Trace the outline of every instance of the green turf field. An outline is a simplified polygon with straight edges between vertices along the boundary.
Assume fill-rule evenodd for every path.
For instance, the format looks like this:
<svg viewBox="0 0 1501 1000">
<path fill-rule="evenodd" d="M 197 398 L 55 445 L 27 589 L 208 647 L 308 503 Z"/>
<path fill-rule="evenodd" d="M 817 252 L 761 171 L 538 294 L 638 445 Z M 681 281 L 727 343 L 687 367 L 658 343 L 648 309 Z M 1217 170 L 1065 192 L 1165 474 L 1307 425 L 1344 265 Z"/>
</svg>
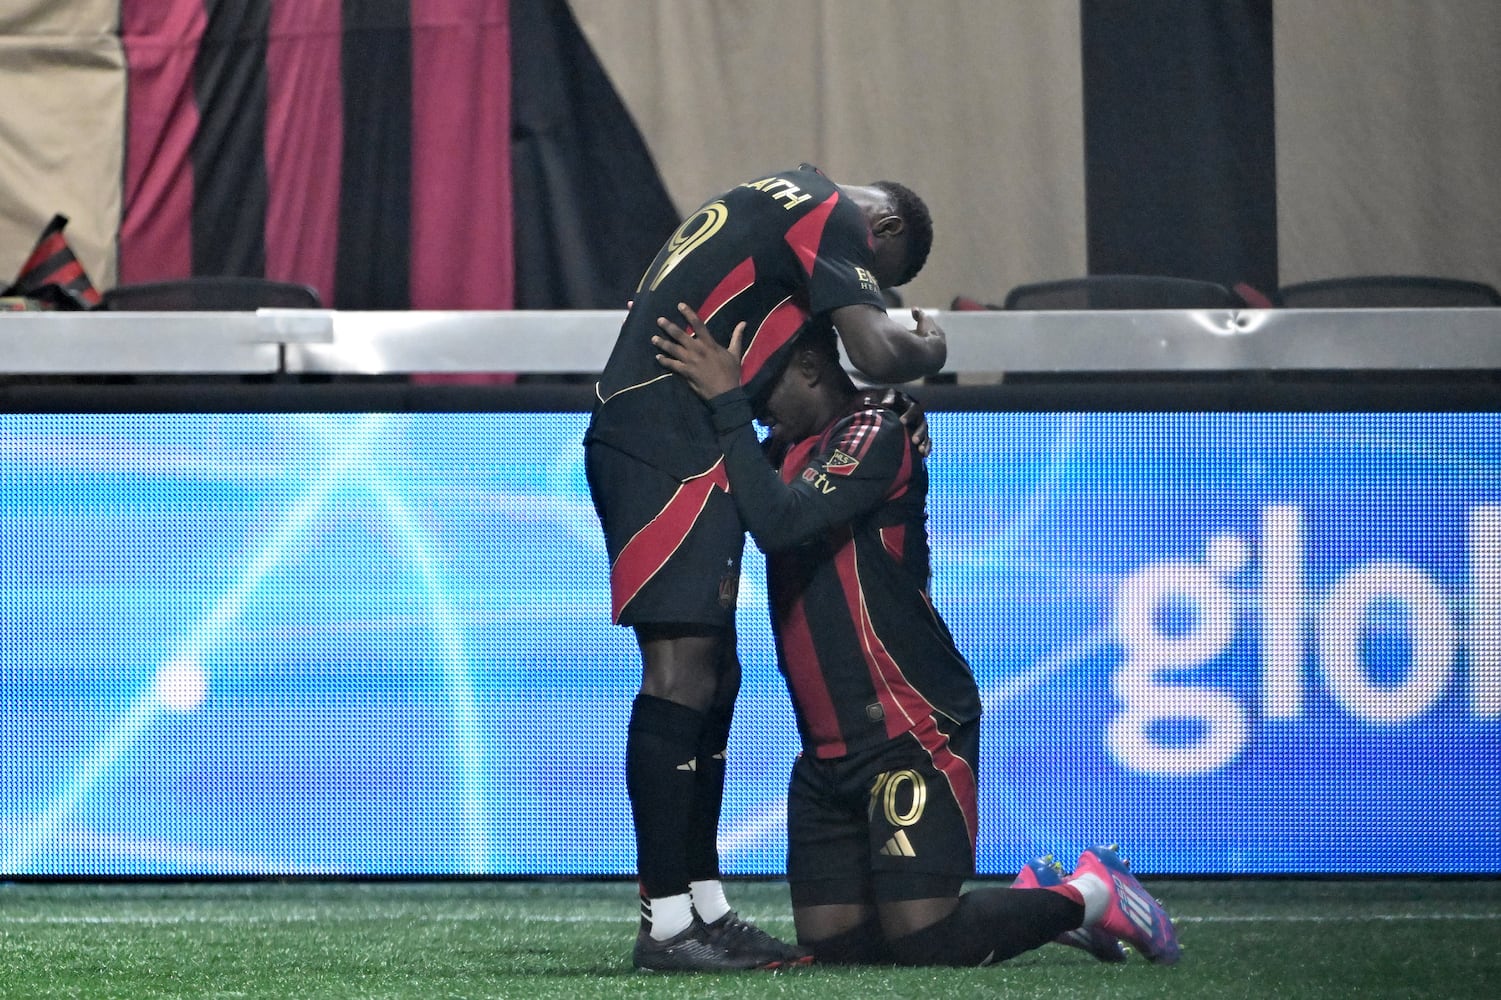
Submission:
<svg viewBox="0 0 1501 1000">
<path fill-rule="evenodd" d="M 0 885 L 0 998 L 312 997 L 378 998 L 807 997 L 823 1000 L 884 997 L 1141 998 L 1501 997 L 1501 880 L 1146 881 L 1177 919 L 1185 958 L 1176 968 L 1154 968 L 1133 955 L 1127 966 L 1102 966 L 1076 950 L 1052 945 L 996 967 L 981 969 L 805 969 L 778 974 L 670 976 L 632 972 L 628 954 L 635 927 L 634 884 L 621 882 L 286 882 L 86 885 L 25 883 Z M 738 881 L 730 886 L 731 901 L 772 932 L 791 936 L 785 885 Z"/>
</svg>

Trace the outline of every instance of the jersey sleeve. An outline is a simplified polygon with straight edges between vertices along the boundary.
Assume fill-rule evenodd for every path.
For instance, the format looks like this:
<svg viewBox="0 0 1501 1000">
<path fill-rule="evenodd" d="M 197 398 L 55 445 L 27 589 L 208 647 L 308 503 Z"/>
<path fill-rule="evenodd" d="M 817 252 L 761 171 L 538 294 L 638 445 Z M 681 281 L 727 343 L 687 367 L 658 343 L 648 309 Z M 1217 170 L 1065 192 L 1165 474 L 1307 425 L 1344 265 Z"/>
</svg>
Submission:
<svg viewBox="0 0 1501 1000">
<path fill-rule="evenodd" d="M 912 464 L 908 434 L 897 415 L 885 409 L 864 409 L 843 418 L 791 472 L 790 483 L 768 462 L 751 424 L 751 407 L 742 390 L 733 390 L 711 402 L 733 498 L 742 519 L 760 549 L 769 552 L 793 547 L 878 509 L 911 478 Z"/>
<path fill-rule="evenodd" d="M 874 258 L 869 230 L 863 215 L 853 202 L 841 195 L 832 199 L 827 215 L 818 226 L 818 213 L 813 213 L 787 236 L 794 250 L 808 268 L 808 311 L 814 315 L 826 314 L 834 309 L 853 304 L 869 304 L 885 309 L 885 302 L 873 271 Z"/>
</svg>

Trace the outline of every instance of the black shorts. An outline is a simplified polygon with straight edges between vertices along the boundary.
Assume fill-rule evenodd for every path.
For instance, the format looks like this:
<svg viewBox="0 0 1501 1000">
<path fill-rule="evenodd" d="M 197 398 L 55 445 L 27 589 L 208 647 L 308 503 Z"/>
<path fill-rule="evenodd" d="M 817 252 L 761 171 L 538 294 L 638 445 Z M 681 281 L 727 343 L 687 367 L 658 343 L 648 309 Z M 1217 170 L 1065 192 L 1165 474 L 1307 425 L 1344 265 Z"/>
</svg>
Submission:
<svg viewBox="0 0 1501 1000">
<path fill-rule="evenodd" d="M 802 754 L 793 765 L 788 799 L 788 876 L 793 906 L 899 901 L 955 895 L 974 872 L 979 720 L 963 724 L 947 735 L 936 730 L 930 749 L 911 733 L 872 749 L 829 761 Z"/>
<path fill-rule="evenodd" d="M 586 476 L 593 501 L 603 529 L 610 565 L 612 620 L 619 624 L 693 624 L 724 628 L 733 626 L 745 532 L 729 492 L 722 461 L 704 474 L 683 481 L 611 446 L 593 440 L 586 445 Z"/>
</svg>

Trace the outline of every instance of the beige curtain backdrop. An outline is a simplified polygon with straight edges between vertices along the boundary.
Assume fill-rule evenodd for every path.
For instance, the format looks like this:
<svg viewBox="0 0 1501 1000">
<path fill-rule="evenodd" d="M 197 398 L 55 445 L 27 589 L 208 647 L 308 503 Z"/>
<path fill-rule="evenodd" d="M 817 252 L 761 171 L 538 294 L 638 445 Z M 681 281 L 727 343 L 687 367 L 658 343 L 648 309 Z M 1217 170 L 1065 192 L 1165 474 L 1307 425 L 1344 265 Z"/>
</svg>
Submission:
<svg viewBox="0 0 1501 1000">
<path fill-rule="evenodd" d="M 118 4 L 113 0 L 0 0 L 0 288 L 12 281 L 48 220 L 58 212 L 70 217 L 66 238 L 99 290 L 113 286 L 117 272 L 115 238 L 120 218 L 124 148 L 125 68 L 117 31 Z"/>
<path fill-rule="evenodd" d="M 572 0 L 575 16 L 641 130 L 672 198 L 685 214 L 715 192 L 756 174 L 808 160 L 842 182 L 896 179 L 921 193 L 935 215 L 935 246 L 927 268 L 904 292 L 908 304 L 944 308 L 957 293 L 998 301 L 1014 283 L 1085 273 L 1085 246 L 1078 0 Z"/>
<path fill-rule="evenodd" d="M 1501 4 L 1494 0 L 1279 0 L 1274 9 L 1277 118 L 1279 251 L 1282 283 L 1353 274 L 1420 273 L 1485 281 L 1501 289 Z"/>
</svg>

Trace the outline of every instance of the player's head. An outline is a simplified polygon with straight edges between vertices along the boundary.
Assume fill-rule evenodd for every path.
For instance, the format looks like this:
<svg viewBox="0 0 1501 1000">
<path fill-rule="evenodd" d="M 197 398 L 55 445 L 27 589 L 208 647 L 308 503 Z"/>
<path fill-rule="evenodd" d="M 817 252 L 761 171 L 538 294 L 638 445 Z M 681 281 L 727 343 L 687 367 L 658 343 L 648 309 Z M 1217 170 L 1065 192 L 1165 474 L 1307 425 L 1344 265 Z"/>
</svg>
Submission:
<svg viewBox="0 0 1501 1000">
<path fill-rule="evenodd" d="M 842 371 L 837 332 L 827 317 L 811 318 L 799 331 L 793 344 L 791 365 L 802 364 L 819 370 L 826 369 Z"/>
<path fill-rule="evenodd" d="M 898 182 L 883 180 L 863 187 L 843 188 L 862 209 L 875 241 L 875 275 L 882 288 L 905 285 L 920 272 L 930 253 L 933 237 L 933 222 L 927 206 L 915 192 Z"/>
<path fill-rule="evenodd" d="M 837 413 L 854 387 L 841 365 L 837 337 L 833 326 L 826 320 L 812 320 L 802 328 L 794 344 L 787 364 L 764 397 L 758 397 L 753 404 L 757 419 L 767 427 L 778 444 L 790 444 L 820 431 Z"/>
</svg>

